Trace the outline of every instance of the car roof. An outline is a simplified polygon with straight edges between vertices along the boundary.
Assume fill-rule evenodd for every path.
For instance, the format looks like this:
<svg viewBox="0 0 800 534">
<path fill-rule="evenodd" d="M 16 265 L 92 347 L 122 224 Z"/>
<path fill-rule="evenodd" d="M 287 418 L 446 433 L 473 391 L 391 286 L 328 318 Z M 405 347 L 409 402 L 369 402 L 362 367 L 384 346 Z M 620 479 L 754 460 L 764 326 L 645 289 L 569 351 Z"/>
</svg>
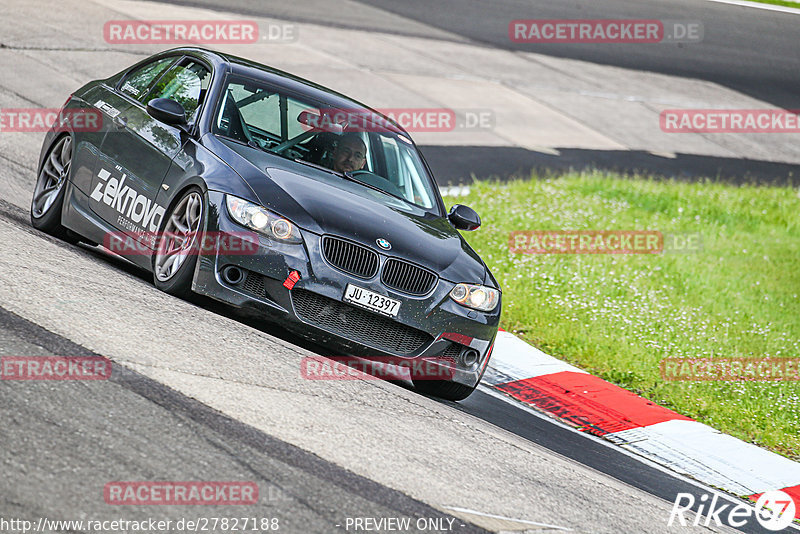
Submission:
<svg viewBox="0 0 800 534">
<path fill-rule="evenodd" d="M 381 118 L 384 125 L 390 124 L 397 129 L 396 133 L 408 135 L 406 131 L 392 119 L 372 108 L 347 96 L 319 84 L 284 71 L 243 58 L 198 47 L 182 47 L 165 51 L 158 55 L 174 55 L 180 53 L 197 57 L 213 64 L 215 69 L 224 68 L 233 73 L 265 81 L 275 86 L 322 102 L 338 109 L 356 109 L 367 110 Z"/>
</svg>

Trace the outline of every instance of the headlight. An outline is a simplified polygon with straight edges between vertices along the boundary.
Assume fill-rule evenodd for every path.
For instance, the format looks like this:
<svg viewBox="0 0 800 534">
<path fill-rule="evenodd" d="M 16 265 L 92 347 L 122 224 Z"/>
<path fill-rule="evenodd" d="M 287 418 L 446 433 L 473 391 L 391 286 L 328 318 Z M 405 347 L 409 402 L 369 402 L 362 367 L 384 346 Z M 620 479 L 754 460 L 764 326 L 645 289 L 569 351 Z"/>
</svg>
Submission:
<svg viewBox="0 0 800 534">
<path fill-rule="evenodd" d="M 290 221 L 258 205 L 230 195 L 226 195 L 226 203 L 229 215 L 238 223 L 278 241 L 286 243 L 301 243 L 302 239 L 299 229 Z"/>
<path fill-rule="evenodd" d="M 450 297 L 461 305 L 482 311 L 492 311 L 497 305 L 499 301 L 500 291 L 496 289 L 480 285 L 476 285 L 459 283 L 450 291 Z"/>
</svg>

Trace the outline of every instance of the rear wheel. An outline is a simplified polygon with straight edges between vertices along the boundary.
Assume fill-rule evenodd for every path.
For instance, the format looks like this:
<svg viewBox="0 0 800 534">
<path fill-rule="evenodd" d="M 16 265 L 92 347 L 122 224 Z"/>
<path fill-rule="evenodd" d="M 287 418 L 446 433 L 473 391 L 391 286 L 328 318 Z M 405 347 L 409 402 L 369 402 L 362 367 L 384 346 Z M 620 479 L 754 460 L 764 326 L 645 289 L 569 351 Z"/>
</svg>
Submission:
<svg viewBox="0 0 800 534">
<path fill-rule="evenodd" d="M 154 285 L 161 290 L 180 297 L 187 297 L 191 295 L 191 284 L 199 252 L 200 234 L 206 208 L 203 194 L 199 187 L 192 187 L 185 192 L 173 206 L 165 218 L 157 244 L 157 251 L 153 258 Z"/>
<path fill-rule="evenodd" d="M 65 192 L 65 185 L 70 173 L 72 158 L 72 139 L 68 134 L 56 140 L 47 153 L 38 176 L 31 203 L 30 216 L 33 227 L 60 238 L 69 238 L 67 231 L 61 224 L 61 217 Z"/>
</svg>

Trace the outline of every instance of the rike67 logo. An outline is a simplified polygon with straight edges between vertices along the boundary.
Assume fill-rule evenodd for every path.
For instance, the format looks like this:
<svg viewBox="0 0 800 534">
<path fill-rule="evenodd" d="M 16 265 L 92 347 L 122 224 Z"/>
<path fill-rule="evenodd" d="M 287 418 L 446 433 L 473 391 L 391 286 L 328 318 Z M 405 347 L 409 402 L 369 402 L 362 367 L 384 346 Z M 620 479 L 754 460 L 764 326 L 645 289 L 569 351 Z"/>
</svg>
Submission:
<svg viewBox="0 0 800 534">
<path fill-rule="evenodd" d="M 710 500 L 708 494 L 704 494 L 700 497 L 696 514 L 693 521 L 685 516 L 694 508 L 696 501 L 695 496 L 689 493 L 679 493 L 676 498 L 668 522 L 668 527 L 676 523 L 682 526 L 710 526 L 714 524 L 719 527 L 726 525 L 736 528 L 744 527 L 753 517 L 765 529 L 776 532 L 781 531 L 788 527 L 796 517 L 797 509 L 796 504 L 791 496 L 783 491 L 777 490 L 763 493 L 758 498 L 754 507 L 743 503 L 735 505 L 729 503 L 721 502 L 716 494 Z"/>
</svg>

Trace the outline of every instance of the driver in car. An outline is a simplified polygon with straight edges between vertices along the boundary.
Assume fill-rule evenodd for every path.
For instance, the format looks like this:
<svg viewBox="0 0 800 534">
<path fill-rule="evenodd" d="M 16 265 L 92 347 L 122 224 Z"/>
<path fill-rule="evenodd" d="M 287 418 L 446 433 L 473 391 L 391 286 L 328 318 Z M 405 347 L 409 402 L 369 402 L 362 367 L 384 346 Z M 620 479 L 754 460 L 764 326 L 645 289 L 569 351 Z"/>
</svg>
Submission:
<svg viewBox="0 0 800 534">
<path fill-rule="evenodd" d="M 366 162 L 366 146 L 359 134 L 351 132 L 341 136 L 333 155 L 333 170 L 337 172 L 351 172 L 363 169 Z"/>
</svg>

